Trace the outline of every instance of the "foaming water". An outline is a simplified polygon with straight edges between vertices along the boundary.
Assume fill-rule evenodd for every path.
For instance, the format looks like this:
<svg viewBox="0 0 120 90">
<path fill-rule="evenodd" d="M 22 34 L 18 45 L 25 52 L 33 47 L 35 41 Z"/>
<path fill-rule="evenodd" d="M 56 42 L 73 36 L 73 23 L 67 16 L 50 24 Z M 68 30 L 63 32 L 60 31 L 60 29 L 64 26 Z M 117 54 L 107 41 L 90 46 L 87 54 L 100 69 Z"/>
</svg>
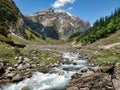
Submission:
<svg viewBox="0 0 120 90">
<path fill-rule="evenodd" d="M 55 89 L 57 89 L 64 88 L 67 83 L 69 82 L 70 78 L 70 76 L 67 76 L 67 74 L 63 76 L 61 76 L 57 74 L 44 74 L 39 72 L 35 72 L 37 73 L 34 73 L 32 77 L 28 79 L 26 79 L 17 84 L 13 84 L 8 86 L 3 89 L 6 90 L 20 90 L 24 87 L 28 87 L 32 90 L 50 90 L 51 87 L 51 89 L 52 90 L 52 88 Z"/>
<path fill-rule="evenodd" d="M 35 72 L 31 78 L 28 78 L 16 84 L 13 84 L 5 86 L 0 90 L 20 90 L 24 87 L 26 87 L 30 89 L 31 90 L 65 90 L 65 87 L 69 82 L 71 78 L 71 75 L 72 77 L 75 73 L 79 72 L 82 68 L 88 68 L 89 65 L 88 65 L 87 61 L 83 60 L 80 59 L 78 54 L 67 52 L 65 53 L 64 51 L 63 55 L 64 61 L 70 60 L 67 62 L 71 62 L 71 64 L 69 64 L 65 63 L 58 67 L 55 67 L 50 69 L 47 74 L 46 74 L 39 72 Z"/>
</svg>

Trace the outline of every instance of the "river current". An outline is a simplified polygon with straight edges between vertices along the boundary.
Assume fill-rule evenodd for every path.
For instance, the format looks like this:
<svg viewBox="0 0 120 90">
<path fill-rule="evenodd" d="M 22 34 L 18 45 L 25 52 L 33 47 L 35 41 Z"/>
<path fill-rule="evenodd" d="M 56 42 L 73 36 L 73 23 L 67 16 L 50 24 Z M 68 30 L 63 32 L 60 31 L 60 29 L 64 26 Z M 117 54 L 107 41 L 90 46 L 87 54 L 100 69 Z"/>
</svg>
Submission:
<svg viewBox="0 0 120 90">
<path fill-rule="evenodd" d="M 4 86 L 2 90 L 20 90 L 25 87 L 30 89 L 31 90 L 65 90 L 65 86 L 69 83 L 71 78 L 75 73 L 79 73 L 82 69 L 85 69 L 90 67 L 89 63 L 85 60 L 81 58 L 80 57 L 78 54 L 70 52 L 66 52 L 62 53 L 62 55 L 63 59 L 61 64 L 59 66 L 55 67 L 49 69 L 47 73 L 35 72 L 32 76 L 31 78 L 28 78 L 20 82 L 15 84 L 11 84 L 6 86 Z"/>
</svg>

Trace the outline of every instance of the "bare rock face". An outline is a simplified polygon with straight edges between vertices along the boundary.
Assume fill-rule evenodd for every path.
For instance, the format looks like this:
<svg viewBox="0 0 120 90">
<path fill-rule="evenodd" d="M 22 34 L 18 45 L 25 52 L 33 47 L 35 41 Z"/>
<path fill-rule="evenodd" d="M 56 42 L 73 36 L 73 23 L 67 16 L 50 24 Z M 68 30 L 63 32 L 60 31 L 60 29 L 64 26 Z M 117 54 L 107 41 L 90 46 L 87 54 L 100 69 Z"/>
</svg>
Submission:
<svg viewBox="0 0 120 90">
<path fill-rule="evenodd" d="M 37 28 L 37 31 L 42 33 L 46 33 L 46 37 L 47 35 L 49 38 L 50 34 L 49 36 L 50 31 L 49 33 L 50 30 L 49 29 L 51 28 L 55 30 L 59 35 L 60 36 L 61 33 L 61 37 L 59 37 L 65 39 L 66 38 L 71 34 L 77 32 L 83 32 L 89 28 L 90 28 L 90 26 L 89 22 L 86 22 L 77 17 L 73 16 L 69 13 L 62 10 L 58 10 L 54 11 L 54 10 L 50 8 L 51 9 L 44 10 L 31 15 L 26 16 L 27 20 L 26 22 L 30 24 L 29 25 L 35 28 L 36 30 Z M 51 32 L 53 36 L 55 32 L 51 31 Z M 35 23 L 33 23 L 29 22 L 31 21 Z"/>
</svg>

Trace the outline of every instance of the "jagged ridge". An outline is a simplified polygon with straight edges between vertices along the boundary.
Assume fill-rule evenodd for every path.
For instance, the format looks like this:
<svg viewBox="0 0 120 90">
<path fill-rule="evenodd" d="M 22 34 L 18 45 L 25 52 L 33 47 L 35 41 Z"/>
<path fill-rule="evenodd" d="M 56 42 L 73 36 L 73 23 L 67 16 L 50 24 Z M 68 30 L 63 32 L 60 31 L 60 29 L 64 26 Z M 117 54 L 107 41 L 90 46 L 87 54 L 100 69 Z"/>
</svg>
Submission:
<svg viewBox="0 0 120 90">
<path fill-rule="evenodd" d="M 57 35 L 56 36 L 57 40 L 59 38 L 67 39 L 66 38 L 73 33 L 78 32 L 83 32 L 89 28 L 90 28 L 90 26 L 89 22 L 86 22 L 82 20 L 77 17 L 73 16 L 67 12 L 66 12 L 62 10 L 58 10 L 54 11 L 54 10 L 50 8 L 51 9 L 44 10 L 31 15 L 26 16 L 27 20 L 27 24 L 28 22 L 30 27 L 31 26 L 36 29 L 39 33 L 42 33 L 43 30 L 44 29 L 44 33 L 46 33 L 46 36 L 51 37 L 49 34 L 52 32 L 49 32 L 50 27 L 54 32 L 54 33 L 53 32 L 52 36 L 56 35 L 54 34 L 56 32 Z M 36 24 L 36 25 L 30 22 L 31 21 L 38 24 Z M 40 28 L 44 28 L 42 29 Z"/>
</svg>

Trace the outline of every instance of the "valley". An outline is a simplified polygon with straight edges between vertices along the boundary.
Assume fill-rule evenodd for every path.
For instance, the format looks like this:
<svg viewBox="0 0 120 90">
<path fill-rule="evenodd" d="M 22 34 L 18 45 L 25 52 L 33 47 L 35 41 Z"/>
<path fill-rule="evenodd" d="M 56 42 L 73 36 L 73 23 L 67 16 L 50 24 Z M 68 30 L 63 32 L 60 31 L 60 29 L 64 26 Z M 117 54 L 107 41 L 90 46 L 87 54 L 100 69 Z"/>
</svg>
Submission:
<svg viewBox="0 0 120 90">
<path fill-rule="evenodd" d="M 0 0 L 0 60 L 0 90 L 120 90 L 120 48 L 120 8 L 116 8 L 114 12 L 113 11 L 111 15 L 99 18 L 93 24 L 69 13 L 69 10 L 63 10 L 59 9 L 51 8 L 44 9 L 28 15 L 24 15 L 16 5 L 15 0 Z M 113 67 L 113 63 L 115 66 L 114 70 L 117 79 L 111 79 L 111 75 L 108 71 Z"/>
</svg>

